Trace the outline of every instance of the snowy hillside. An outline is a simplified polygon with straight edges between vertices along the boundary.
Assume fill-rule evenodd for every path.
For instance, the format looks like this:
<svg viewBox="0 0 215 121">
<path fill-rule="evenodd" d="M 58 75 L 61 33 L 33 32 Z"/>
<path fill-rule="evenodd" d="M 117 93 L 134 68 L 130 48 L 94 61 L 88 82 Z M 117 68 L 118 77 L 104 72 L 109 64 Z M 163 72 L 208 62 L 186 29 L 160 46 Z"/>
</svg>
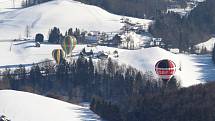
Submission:
<svg viewBox="0 0 215 121">
<path fill-rule="evenodd" d="M 9 119 L 12 121 L 100 121 L 99 117 L 87 108 L 71 104 L 54 99 L 33 94 L 25 92 L 16 91 L 8 90 L 1 90 L 0 93 L 0 115 L 4 115 Z"/>
<path fill-rule="evenodd" d="M 22 0 L 4 0 L 0 0 L 0 12 L 4 12 L 8 11 L 6 12 L 14 10 L 14 8 L 20 8 L 21 6 L 21 4 Z M 12 2 L 14 1 L 14 3 Z"/>
<path fill-rule="evenodd" d="M 170 52 L 157 47 L 144 49 L 135 50 L 131 50 L 119 49 L 110 47 L 102 46 L 92 47 L 88 47 L 85 45 L 77 45 L 73 52 L 74 57 L 77 54 L 85 47 L 87 52 L 91 49 L 96 53 L 100 51 L 105 51 L 103 52 L 109 53 L 109 57 L 111 57 L 115 60 L 122 64 L 130 65 L 140 70 L 145 71 L 152 71 L 156 75 L 154 70 L 154 66 L 157 61 L 161 59 L 171 59 L 176 63 L 177 67 L 177 71 L 176 76 L 182 80 L 182 86 L 188 86 L 202 82 L 206 81 L 210 81 L 214 79 L 213 74 L 215 70 L 213 68 L 214 66 L 212 62 L 210 57 L 204 57 L 180 54 L 174 54 Z M 45 44 L 41 44 L 41 48 L 34 47 L 34 42 L 13 42 L 15 43 L 7 42 L 0 42 L 0 47 L 1 45 L 0 51 L 1 51 L 0 68 L 5 68 L 5 66 L 24 64 L 28 64 L 37 63 L 45 60 L 46 59 L 52 59 L 51 51 L 55 48 L 61 48 L 60 45 Z M 119 53 L 119 58 L 113 58 L 113 53 L 116 49 Z M 181 67 L 183 71 L 179 71 L 179 67 Z"/>
<path fill-rule="evenodd" d="M 202 50 L 200 49 L 205 48 L 209 51 L 212 51 L 215 43 L 215 38 L 212 38 L 207 41 L 199 44 L 195 46 L 197 49 Z"/>
<path fill-rule="evenodd" d="M 31 35 L 34 37 L 36 33 L 40 32 L 47 36 L 49 29 L 53 28 L 54 26 L 59 27 L 62 32 L 63 33 L 71 27 L 74 28 L 79 28 L 85 30 L 112 32 L 119 31 L 123 25 L 120 20 L 122 16 L 112 14 L 98 7 L 90 5 L 83 4 L 72 0 L 57 0 L 38 5 L 23 9 L 13 11 L 8 13 L 0 14 L 0 40 L 5 39 L 15 38 L 19 38 L 19 36 L 25 36 L 25 30 L 26 26 L 30 26 Z M 128 17 L 132 21 L 135 23 L 141 23 L 148 24 L 152 21 L 148 20 L 140 19 Z"/>
</svg>

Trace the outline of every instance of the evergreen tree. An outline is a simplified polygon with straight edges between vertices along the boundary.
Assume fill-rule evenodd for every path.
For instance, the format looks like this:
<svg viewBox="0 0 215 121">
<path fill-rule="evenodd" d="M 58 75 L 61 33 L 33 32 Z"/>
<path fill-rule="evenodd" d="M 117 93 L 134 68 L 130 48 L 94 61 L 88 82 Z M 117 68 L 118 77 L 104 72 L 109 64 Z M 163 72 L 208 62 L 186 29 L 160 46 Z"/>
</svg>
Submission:
<svg viewBox="0 0 215 121">
<path fill-rule="evenodd" d="M 111 58 L 108 58 L 107 69 L 108 74 L 113 75 L 115 73 L 114 66 L 113 62 Z"/>
<path fill-rule="evenodd" d="M 37 33 L 39 34 L 36 34 L 35 38 L 35 42 L 43 42 L 44 41 L 44 37 L 43 34 Z"/>
<path fill-rule="evenodd" d="M 73 36 L 73 29 L 71 27 L 68 31 L 68 35 Z"/>
<path fill-rule="evenodd" d="M 215 43 L 213 48 L 212 55 L 212 60 L 214 63 L 215 65 Z"/>
<path fill-rule="evenodd" d="M 55 27 L 52 29 L 51 30 L 49 34 L 49 37 L 48 42 L 51 43 L 60 43 L 60 42 L 62 38 L 61 39 L 61 34 L 59 28 Z"/>
</svg>

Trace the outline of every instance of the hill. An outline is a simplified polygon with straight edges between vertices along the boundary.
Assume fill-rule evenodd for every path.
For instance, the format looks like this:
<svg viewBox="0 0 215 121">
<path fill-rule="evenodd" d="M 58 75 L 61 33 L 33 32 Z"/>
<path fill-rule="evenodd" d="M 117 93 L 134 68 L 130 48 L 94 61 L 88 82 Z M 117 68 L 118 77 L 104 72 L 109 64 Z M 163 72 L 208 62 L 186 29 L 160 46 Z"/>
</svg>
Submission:
<svg viewBox="0 0 215 121">
<path fill-rule="evenodd" d="M 1 0 L 0 3 L 0 13 L 3 12 L 13 11 L 13 10 L 21 7 L 21 4 L 22 0 L 14 0 L 14 2 L 13 4 L 13 0 Z"/>
<path fill-rule="evenodd" d="M 71 104 L 46 97 L 40 96 L 38 95 L 25 92 L 16 91 L 10 90 L 1 90 L 0 93 L 0 115 L 4 115 L 10 119 L 12 121 L 66 121 L 70 120 L 79 121 L 85 121 L 87 120 L 96 121 L 100 120 L 98 116 L 92 112 L 87 108 Z"/>
<path fill-rule="evenodd" d="M 0 14 L 0 27 L 1 25 L 0 32 L 0 40 L 5 39 L 17 38 L 25 36 L 25 30 L 27 26 L 29 26 L 31 35 L 33 36 L 37 33 L 42 33 L 46 36 L 51 28 L 55 26 L 60 28 L 63 33 L 70 28 L 77 28 L 89 31 L 97 31 L 112 32 L 119 31 L 123 24 L 121 21 L 122 16 L 112 14 L 106 11 L 101 8 L 94 6 L 85 4 L 71 0 L 57 0 L 38 5 L 6 13 Z M 143 19 L 131 18 L 129 17 L 132 21 L 142 23 L 148 24 L 152 21 Z"/>
</svg>

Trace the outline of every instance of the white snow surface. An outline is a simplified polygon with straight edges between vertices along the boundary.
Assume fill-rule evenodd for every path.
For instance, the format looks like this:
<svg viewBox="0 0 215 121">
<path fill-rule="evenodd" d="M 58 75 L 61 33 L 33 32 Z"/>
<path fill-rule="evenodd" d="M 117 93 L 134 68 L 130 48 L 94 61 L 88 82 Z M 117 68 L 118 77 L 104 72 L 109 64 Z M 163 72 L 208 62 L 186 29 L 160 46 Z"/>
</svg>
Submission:
<svg viewBox="0 0 215 121">
<path fill-rule="evenodd" d="M 156 78 L 156 74 L 154 68 L 156 62 L 162 59 L 170 59 L 175 62 L 177 67 L 176 76 L 178 78 L 181 80 L 181 84 L 185 87 L 205 82 L 206 81 L 213 81 L 215 78 L 214 74 L 215 72 L 214 66 L 209 55 L 205 55 L 201 56 L 196 55 L 174 54 L 170 52 L 160 48 L 156 47 L 144 49 L 144 48 L 136 50 L 129 50 L 103 46 L 89 47 L 85 45 L 77 45 L 73 52 L 73 57 L 77 54 L 85 47 L 87 52 L 92 49 L 94 53 L 101 51 L 105 51 L 103 52 L 109 53 L 109 57 L 113 58 L 113 59 L 121 64 L 129 65 L 140 70 L 144 72 L 147 71 L 152 71 Z M 46 44 L 41 44 L 41 48 L 34 47 L 34 42 L 0 42 L 1 59 L 0 60 L 0 68 L 4 69 L 5 66 L 10 67 L 11 65 L 28 64 L 37 63 L 48 59 L 52 60 L 52 56 L 51 53 L 53 49 L 62 47 L 60 45 Z M 114 57 L 113 53 L 116 49 L 119 53 L 119 57 L 117 58 Z M 182 71 L 178 70 L 181 65 Z M 9 50 L 11 46 L 11 51 Z"/>
<path fill-rule="evenodd" d="M 72 27 L 73 29 L 78 28 L 82 30 L 93 31 L 110 32 L 114 32 L 119 31 L 123 24 L 121 21 L 122 16 L 109 13 L 101 8 L 94 6 L 85 4 L 71 0 L 56 0 L 54 1 L 48 2 L 38 5 L 27 8 L 16 10 L 9 12 L 0 14 L 0 40 L 5 39 L 12 39 L 17 38 L 25 36 L 25 30 L 26 26 L 30 26 L 30 34 L 33 38 L 36 33 L 43 33 L 47 38 L 48 33 L 51 28 L 56 27 L 60 28 L 61 32 L 64 34 L 66 30 Z M 136 18 L 126 17 L 135 23 L 145 23 L 146 25 L 151 24 L 151 20 L 140 19 Z"/>
<path fill-rule="evenodd" d="M 207 41 L 196 45 L 195 47 L 200 50 L 203 48 L 205 48 L 209 51 L 212 51 L 215 43 L 215 38 L 212 38 Z"/>
<path fill-rule="evenodd" d="M 21 4 L 22 0 L 6 0 L 0 0 L 0 12 L 6 12 L 15 10 L 16 8 L 20 8 L 21 6 Z M 14 5 L 13 2 L 13 1 L 14 1 Z"/>
<path fill-rule="evenodd" d="M 76 105 L 68 103 L 54 99 L 26 92 L 17 91 L 9 90 L 1 90 L 0 93 L 0 115 L 4 115 L 9 119 L 12 121 L 97 121 L 102 120 L 87 107 L 83 107 Z"/>
</svg>

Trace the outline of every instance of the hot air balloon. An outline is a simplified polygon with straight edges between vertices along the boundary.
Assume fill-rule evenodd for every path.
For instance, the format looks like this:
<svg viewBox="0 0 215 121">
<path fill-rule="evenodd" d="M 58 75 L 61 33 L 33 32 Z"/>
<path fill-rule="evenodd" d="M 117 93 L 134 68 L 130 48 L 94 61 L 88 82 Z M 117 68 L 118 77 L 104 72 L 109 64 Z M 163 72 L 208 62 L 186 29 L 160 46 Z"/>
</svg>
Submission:
<svg viewBox="0 0 215 121">
<path fill-rule="evenodd" d="M 52 55 L 57 64 L 61 64 L 62 62 L 65 58 L 65 54 L 63 50 L 61 49 L 55 49 L 52 51 Z"/>
<path fill-rule="evenodd" d="M 71 54 L 72 51 L 75 47 L 77 43 L 77 41 L 75 37 L 73 36 L 66 36 L 62 43 L 61 44 L 62 48 L 66 54 L 67 56 Z"/>
<path fill-rule="evenodd" d="M 155 66 L 155 70 L 158 75 L 163 81 L 167 83 L 175 73 L 176 71 L 176 65 L 173 61 L 166 59 L 162 60 L 161 60 L 157 62 Z"/>
</svg>

